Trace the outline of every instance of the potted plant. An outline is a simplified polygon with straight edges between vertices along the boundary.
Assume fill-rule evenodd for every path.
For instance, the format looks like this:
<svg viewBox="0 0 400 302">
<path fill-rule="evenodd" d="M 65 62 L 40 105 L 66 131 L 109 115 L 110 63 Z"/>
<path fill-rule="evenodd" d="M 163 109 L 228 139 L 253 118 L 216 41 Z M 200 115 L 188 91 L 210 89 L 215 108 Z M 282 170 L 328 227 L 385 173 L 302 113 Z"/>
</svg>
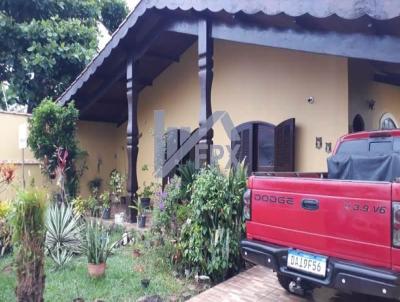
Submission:
<svg viewBox="0 0 400 302">
<path fill-rule="evenodd" d="M 102 224 L 98 221 L 91 220 L 87 225 L 86 233 L 86 237 L 85 248 L 88 261 L 88 271 L 90 276 L 94 278 L 102 277 L 105 273 L 107 259 L 111 252 L 115 244 L 111 245 L 110 244 L 109 234 L 107 233 Z"/>
<path fill-rule="evenodd" d="M 111 200 L 114 202 L 120 202 L 120 198 L 124 191 L 125 182 L 125 178 L 120 172 L 115 169 L 110 173 L 110 176 L 109 185 L 111 192 Z"/>
<path fill-rule="evenodd" d="M 97 196 L 100 191 L 100 190 L 102 183 L 102 179 L 98 177 L 96 177 L 88 182 L 88 186 L 91 193 L 95 196 Z"/>
<path fill-rule="evenodd" d="M 110 219 L 111 215 L 111 205 L 110 192 L 108 191 L 106 191 L 102 193 L 99 198 L 100 198 L 101 203 L 102 207 L 102 218 L 105 219 Z"/>
<path fill-rule="evenodd" d="M 137 219 L 138 227 L 141 228 L 145 228 L 146 222 L 145 208 L 143 206 L 141 202 L 136 202 L 135 205 L 128 206 L 131 208 L 137 211 Z"/>
<path fill-rule="evenodd" d="M 140 197 L 140 202 L 142 206 L 146 209 L 150 208 L 151 197 L 152 197 L 154 192 L 153 191 L 154 183 L 149 184 L 151 185 L 146 185 L 146 182 L 144 182 L 142 192 L 137 195 Z"/>
</svg>

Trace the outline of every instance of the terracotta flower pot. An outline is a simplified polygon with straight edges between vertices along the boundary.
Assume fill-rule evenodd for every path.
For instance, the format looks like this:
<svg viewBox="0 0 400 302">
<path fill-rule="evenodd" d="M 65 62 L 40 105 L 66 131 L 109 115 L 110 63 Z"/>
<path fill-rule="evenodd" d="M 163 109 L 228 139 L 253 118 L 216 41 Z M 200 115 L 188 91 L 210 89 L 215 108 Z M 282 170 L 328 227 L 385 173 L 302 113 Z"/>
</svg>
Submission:
<svg viewBox="0 0 400 302">
<path fill-rule="evenodd" d="M 96 264 L 94 264 L 88 263 L 88 271 L 90 276 L 94 278 L 98 278 L 104 276 L 106 267 L 106 263 Z"/>
</svg>

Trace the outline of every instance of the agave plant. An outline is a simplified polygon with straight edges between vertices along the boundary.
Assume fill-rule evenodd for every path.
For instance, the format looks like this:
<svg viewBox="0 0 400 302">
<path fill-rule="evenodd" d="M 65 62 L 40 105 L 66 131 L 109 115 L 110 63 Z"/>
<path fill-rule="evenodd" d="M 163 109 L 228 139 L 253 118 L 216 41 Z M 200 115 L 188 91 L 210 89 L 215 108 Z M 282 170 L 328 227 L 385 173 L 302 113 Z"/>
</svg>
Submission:
<svg viewBox="0 0 400 302">
<path fill-rule="evenodd" d="M 59 205 L 54 204 L 49 210 L 47 214 L 46 225 L 47 230 L 46 235 L 46 247 L 49 254 L 59 268 L 68 262 L 69 262 L 74 254 L 82 253 L 82 238 L 83 226 L 80 222 L 78 217 L 74 214 L 72 206 L 63 204 Z"/>
<path fill-rule="evenodd" d="M 88 263 L 93 264 L 101 264 L 106 263 L 108 257 L 111 253 L 117 243 L 110 244 L 110 240 L 109 235 L 102 224 L 98 221 L 91 220 L 87 225 L 86 230 L 86 237 L 85 248 L 88 260 Z"/>
</svg>

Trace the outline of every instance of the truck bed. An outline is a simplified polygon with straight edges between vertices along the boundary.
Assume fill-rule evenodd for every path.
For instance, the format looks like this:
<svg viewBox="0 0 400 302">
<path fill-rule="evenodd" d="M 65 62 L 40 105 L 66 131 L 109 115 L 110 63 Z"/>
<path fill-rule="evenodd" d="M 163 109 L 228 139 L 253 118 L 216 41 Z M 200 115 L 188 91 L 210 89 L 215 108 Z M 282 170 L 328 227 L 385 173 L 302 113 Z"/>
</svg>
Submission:
<svg viewBox="0 0 400 302">
<path fill-rule="evenodd" d="M 391 216 L 392 182 L 383 182 L 332 180 L 326 179 L 326 173 L 283 173 L 256 173 L 257 176 L 250 177 L 248 186 L 251 190 L 251 219 L 247 223 L 247 238 L 255 240 L 259 240 L 308 251 L 327 256 L 344 259 L 375 266 L 391 268 Z"/>
</svg>

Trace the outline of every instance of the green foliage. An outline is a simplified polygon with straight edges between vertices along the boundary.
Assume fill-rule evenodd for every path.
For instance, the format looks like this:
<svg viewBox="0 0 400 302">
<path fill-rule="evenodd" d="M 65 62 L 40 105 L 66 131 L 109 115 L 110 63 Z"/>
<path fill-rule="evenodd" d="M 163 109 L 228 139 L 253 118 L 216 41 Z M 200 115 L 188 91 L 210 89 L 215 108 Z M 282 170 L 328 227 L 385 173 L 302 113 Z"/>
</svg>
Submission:
<svg viewBox="0 0 400 302">
<path fill-rule="evenodd" d="M 125 178 L 120 172 L 115 169 L 110 173 L 109 185 L 111 192 L 114 196 L 119 197 L 123 194 L 125 190 L 124 191 L 125 182 Z"/>
<path fill-rule="evenodd" d="M 49 208 L 46 219 L 46 227 L 47 229 L 45 242 L 48 253 L 55 263 L 57 267 L 61 267 L 70 261 L 74 254 L 78 254 L 82 252 L 82 237 L 83 227 L 79 220 L 79 217 L 73 213 L 73 209 L 71 205 L 66 205 L 62 203 L 60 206 L 56 204 Z"/>
<path fill-rule="evenodd" d="M 99 197 L 99 199 L 103 208 L 106 209 L 110 208 L 111 206 L 111 195 L 109 191 L 104 191 Z"/>
<path fill-rule="evenodd" d="M 108 233 L 101 223 L 97 221 L 92 220 L 87 224 L 86 231 L 86 238 L 85 247 L 88 263 L 93 264 L 97 264 L 106 263 L 108 257 L 111 253 L 113 249 L 115 244 L 110 244 L 109 234 Z"/>
<path fill-rule="evenodd" d="M 45 228 L 45 215 L 47 204 L 46 196 L 44 193 L 34 189 L 19 192 L 16 199 L 13 204 L 12 222 L 13 236 L 13 244 L 17 247 L 17 251 L 15 260 L 17 268 L 17 286 L 16 293 L 18 301 L 42 301 L 44 288 L 44 250 Z"/>
<path fill-rule="evenodd" d="M 127 15 L 126 4 L 121 0 L 1 0 L 0 5 L 0 81 L 7 81 L 16 93 L 18 102 L 22 104 L 28 104 L 31 110 L 46 97 L 56 97 L 68 86 L 91 59 L 97 50 L 97 22 L 103 22 L 110 32 L 114 31 L 117 26 Z"/>
<path fill-rule="evenodd" d="M 4 202 L 0 201 L 0 258 L 4 255 L 9 251 L 10 251 L 12 244 L 12 236 L 11 227 L 9 223 L 9 215 L 11 210 L 11 206 L 9 202 Z"/>
<path fill-rule="evenodd" d="M 91 196 L 85 199 L 80 196 L 78 196 L 73 199 L 71 203 L 73 208 L 73 211 L 77 216 L 82 217 L 86 215 L 94 215 L 99 206 L 98 201 L 95 197 Z"/>
<path fill-rule="evenodd" d="M 105 26 L 109 31 L 109 33 L 113 33 L 117 29 L 128 13 L 128 9 L 124 0 L 103 0 L 101 11 L 102 21 Z"/>
<path fill-rule="evenodd" d="M 70 196 L 73 197 L 77 194 L 79 183 L 76 179 L 79 179 L 80 169 L 77 168 L 77 160 L 82 153 L 78 146 L 78 142 L 76 138 L 76 129 L 79 116 L 79 112 L 75 107 L 73 102 L 69 103 L 66 107 L 62 107 L 50 100 L 44 100 L 33 112 L 32 118 L 29 121 L 29 131 L 28 144 L 36 158 L 44 162 L 44 173 L 49 177 L 55 174 L 58 164 L 57 149 L 62 148 L 68 151 L 68 155 L 65 172 L 66 180 L 66 188 Z"/>
<path fill-rule="evenodd" d="M 102 178 L 98 177 L 96 177 L 88 182 L 88 186 L 90 191 L 93 195 L 97 196 L 101 188 L 102 182 Z"/>
<path fill-rule="evenodd" d="M 242 165 L 234 171 L 230 171 L 229 175 L 225 176 L 216 168 L 212 167 L 202 170 L 194 180 L 190 206 L 191 210 L 189 218 L 183 226 L 181 234 L 180 245 L 183 255 L 184 265 L 194 271 L 208 275 L 215 281 L 219 281 L 224 279 L 231 273 L 238 271 L 241 265 L 240 250 L 239 244 L 244 230 L 244 223 L 242 215 L 242 198 L 246 184 L 246 174 Z"/>
<path fill-rule="evenodd" d="M 1 201 L 0 202 L 0 219 L 4 219 L 7 218 L 11 210 L 11 206 L 9 202 Z"/>
<path fill-rule="evenodd" d="M 156 197 L 153 216 L 154 214 L 154 228 L 166 233 L 167 235 L 176 237 L 179 232 L 179 226 L 177 223 L 177 218 L 178 208 L 181 206 L 187 206 L 181 204 L 182 199 L 181 180 L 178 176 L 174 176 L 165 187 L 164 191 L 160 191 L 156 193 Z"/>
<path fill-rule="evenodd" d="M 192 185 L 197 174 L 198 174 L 199 170 L 200 169 L 196 169 L 195 164 L 193 161 L 188 161 L 188 162 L 179 166 L 178 170 L 179 176 L 180 174 L 182 185 L 181 183 L 181 188 L 183 196 L 185 199 L 189 200 L 191 196 L 192 190 Z"/>
<path fill-rule="evenodd" d="M 47 206 L 47 199 L 45 193 L 33 188 L 28 190 L 19 192 L 17 195 L 16 199 L 13 203 L 12 221 L 13 231 L 13 241 L 17 244 L 22 243 L 25 241 L 33 241 L 37 239 L 44 239 L 45 227 L 44 228 L 45 214 Z"/>
<path fill-rule="evenodd" d="M 188 287 L 191 281 L 174 277 L 173 269 L 166 258 L 168 252 L 167 245 L 143 249 L 141 257 L 137 258 L 132 257 L 132 247 L 128 246 L 116 250 L 107 261 L 107 277 L 95 280 L 88 278 L 87 261 L 85 256 L 73 257 L 70 263 L 60 270 L 54 270 L 52 260 L 46 262 L 46 283 L 44 301 L 70 302 L 80 296 L 86 301 L 92 302 L 100 299 L 108 302 L 137 301 L 140 297 L 147 296 L 160 295 L 163 301 L 167 301 L 172 297 L 183 302 L 182 293 L 192 292 Z M 15 302 L 15 274 L 12 268 L 13 257 L 7 256 L 0 260 L 0 302 Z M 141 285 L 141 279 L 150 276 L 151 280 L 149 287 L 145 290 Z"/>
<path fill-rule="evenodd" d="M 148 186 L 145 181 L 144 183 L 143 181 L 143 186 L 141 187 L 139 193 L 138 191 L 138 196 L 142 198 L 151 198 L 153 196 L 154 192 L 155 185 L 152 181 Z"/>
</svg>

